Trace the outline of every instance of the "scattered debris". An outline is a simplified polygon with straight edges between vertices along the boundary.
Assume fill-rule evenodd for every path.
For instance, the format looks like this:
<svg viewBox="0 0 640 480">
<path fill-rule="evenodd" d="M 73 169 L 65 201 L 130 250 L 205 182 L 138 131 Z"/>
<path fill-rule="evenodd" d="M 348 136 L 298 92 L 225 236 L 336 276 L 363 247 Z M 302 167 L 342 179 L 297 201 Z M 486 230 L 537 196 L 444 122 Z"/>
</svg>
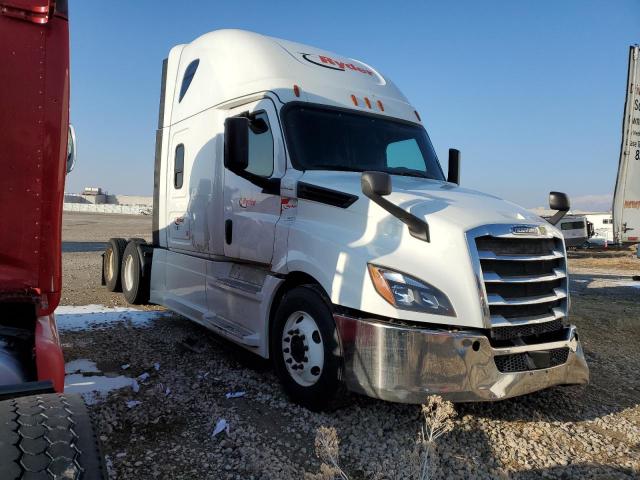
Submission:
<svg viewBox="0 0 640 480">
<path fill-rule="evenodd" d="M 211 435 L 211 439 L 212 438 L 224 431 L 228 436 L 229 432 L 229 426 L 228 422 L 224 419 L 219 419 Z"/>
<path fill-rule="evenodd" d="M 234 392 L 226 393 L 226 395 L 225 395 L 227 399 L 243 397 L 246 395 L 246 392 L 242 391 L 237 391 L 239 392 Z"/>
</svg>

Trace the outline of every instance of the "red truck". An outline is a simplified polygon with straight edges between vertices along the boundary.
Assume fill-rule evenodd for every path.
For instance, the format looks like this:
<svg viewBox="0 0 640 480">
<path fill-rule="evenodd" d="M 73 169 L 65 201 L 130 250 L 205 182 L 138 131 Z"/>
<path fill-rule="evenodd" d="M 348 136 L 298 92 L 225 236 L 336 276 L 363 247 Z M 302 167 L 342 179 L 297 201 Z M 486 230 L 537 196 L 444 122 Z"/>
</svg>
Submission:
<svg viewBox="0 0 640 480">
<path fill-rule="evenodd" d="M 0 219 L 3 223 L 0 233 L 0 479 L 36 478 L 102 478 L 106 475 L 88 413 L 81 397 L 64 394 L 64 361 L 54 315 L 61 293 L 61 227 L 65 177 L 75 161 L 75 136 L 69 122 L 69 28 L 67 0 L 0 0 L 0 172 Z"/>
</svg>

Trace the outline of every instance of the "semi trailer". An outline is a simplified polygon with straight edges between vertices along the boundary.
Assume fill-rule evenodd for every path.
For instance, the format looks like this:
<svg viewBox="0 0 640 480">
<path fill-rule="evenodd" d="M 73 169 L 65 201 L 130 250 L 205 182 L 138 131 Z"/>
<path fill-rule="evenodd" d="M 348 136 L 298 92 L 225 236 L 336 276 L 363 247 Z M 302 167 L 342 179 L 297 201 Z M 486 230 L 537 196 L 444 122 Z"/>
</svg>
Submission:
<svg viewBox="0 0 640 480">
<path fill-rule="evenodd" d="M 66 0 L 0 0 L 0 129 L 2 141 L 0 152 L 0 218 L 4 224 L 0 236 L 0 480 L 34 478 L 103 479 L 106 473 L 90 418 L 82 397 L 64 393 L 65 366 L 54 312 L 60 301 L 61 289 L 61 243 L 62 209 L 65 176 L 73 167 L 75 160 L 75 134 L 69 123 L 69 45 L 68 6 Z"/>
<path fill-rule="evenodd" d="M 369 64 L 306 45 L 239 30 L 221 30 L 205 34 L 190 43 L 173 47 L 163 63 L 155 160 L 152 242 L 111 238 L 103 256 L 103 282 L 112 291 L 122 290 L 129 303 L 155 303 L 180 314 L 262 357 L 270 358 L 289 397 L 311 408 L 322 408 L 340 387 L 388 401 L 420 404 L 428 394 L 439 394 L 456 402 L 506 399 L 557 385 L 587 383 L 589 372 L 575 326 L 569 324 L 569 292 L 565 245 L 561 232 L 553 226 L 570 209 L 567 196 L 557 192 L 550 193 L 550 207 L 558 212 L 548 221 L 495 196 L 459 186 L 460 152 L 450 149 L 447 176 L 442 169 L 420 115 L 390 79 Z"/>
<path fill-rule="evenodd" d="M 640 45 L 632 45 L 629 49 L 627 81 L 623 116 L 620 154 L 613 203 L 613 235 L 616 243 L 631 244 L 640 243 Z"/>
</svg>

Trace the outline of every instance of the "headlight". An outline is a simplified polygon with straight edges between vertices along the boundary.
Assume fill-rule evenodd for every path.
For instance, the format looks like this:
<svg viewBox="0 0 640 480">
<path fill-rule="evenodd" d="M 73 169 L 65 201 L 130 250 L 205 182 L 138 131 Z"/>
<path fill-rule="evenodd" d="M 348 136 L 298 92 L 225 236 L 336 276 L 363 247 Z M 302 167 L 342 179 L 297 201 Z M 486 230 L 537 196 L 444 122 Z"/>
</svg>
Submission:
<svg viewBox="0 0 640 480">
<path fill-rule="evenodd" d="M 441 291 L 429 284 L 407 275 L 384 267 L 380 267 L 369 264 L 368 269 L 373 283 L 377 292 L 392 305 L 397 308 L 455 317 L 455 312 L 447 296 Z"/>
</svg>

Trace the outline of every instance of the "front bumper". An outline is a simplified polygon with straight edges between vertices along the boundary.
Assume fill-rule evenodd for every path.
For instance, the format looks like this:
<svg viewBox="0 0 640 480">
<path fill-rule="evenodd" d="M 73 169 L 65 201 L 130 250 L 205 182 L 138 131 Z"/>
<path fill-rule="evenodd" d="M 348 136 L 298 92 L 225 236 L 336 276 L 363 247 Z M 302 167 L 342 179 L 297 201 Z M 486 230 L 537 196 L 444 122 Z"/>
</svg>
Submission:
<svg viewBox="0 0 640 480">
<path fill-rule="evenodd" d="M 383 400 L 405 403 L 423 403 L 428 395 L 437 394 L 453 402 L 487 401 L 504 399 L 533 392 L 556 385 L 589 383 L 589 370 L 574 326 L 566 327 L 562 340 L 547 343 L 500 348 L 492 347 L 488 338 L 480 333 L 471 331 L 451 331 L 393 324 L 369 319 L 359 319 L 341 315 L 334 315 L 340 335 L 344 364 L 344 381 L 350 390 Z M 495 361 L 496 356 L 535 352 L 532 356 L 541 356 L 547 352 L 568 347 L 568 355 L 565 362 L 557 366 L 510 373 L 499 371 Z"/>
</svg>

